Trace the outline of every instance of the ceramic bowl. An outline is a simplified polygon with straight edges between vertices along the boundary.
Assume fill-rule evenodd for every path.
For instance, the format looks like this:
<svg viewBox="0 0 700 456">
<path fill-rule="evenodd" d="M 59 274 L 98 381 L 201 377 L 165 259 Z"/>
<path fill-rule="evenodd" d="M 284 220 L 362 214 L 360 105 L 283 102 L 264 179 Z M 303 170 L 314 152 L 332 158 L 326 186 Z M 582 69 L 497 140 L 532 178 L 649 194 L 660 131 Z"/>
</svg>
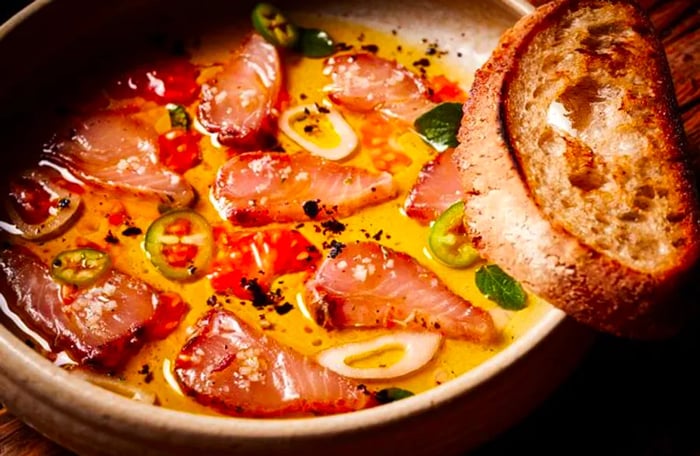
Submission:
<svg viewBox="0 0 700 456">
<path fill-rule="evenodd" d="M 155 455 L 197 454 L 274 455 L 288 454 L 321 455 L 393 454 L 434 455 L 462 454 L 494 437 L 524 417 L 552 391 L 576 365 L 592 339 L 591 333 L 569 320 L 558 310 L 548 307 L 512 345 L 464 375 L 416 396 L 383 406 L 342 415 L 297 419 L 259 420 L 196 415 L 138 403 L 80 380 L 41 357 L 0 324 L 0 398 L 10 411 L 43 434 L 79 454 L 125 455 L 130 454 Z M 236 2 L 121 1 L 116 7 L 113 2 L 75 1 L 37 1 L 0 28 L 0 61 L 4 62 L 0 78 L 0 102 L 9 115 L 24 108 L 24 101 L 40 92 L 38 88 L 67 72 L 98 61 L 101 47 L 117 42 L 129 47 L 128 34 L 162 20 L 181 20 L 201 15 L 248 14 L 252 3 Z M 401 2 L 329 0 L 323 3 L 304 3 L 303 8 L 340 16 L 381 29 L 400 28 L 406 40 L 435 39 L 454 56 L 458 51 L 463 55 L 458 64 L 463 71 L 472 72 L 486 60 L 502 32 L 531 6 L 518 0 L 504 2 L 476 0 L 405 0 Z M 0 167 L 14 158 L 0 152 Z"/>
</svg>

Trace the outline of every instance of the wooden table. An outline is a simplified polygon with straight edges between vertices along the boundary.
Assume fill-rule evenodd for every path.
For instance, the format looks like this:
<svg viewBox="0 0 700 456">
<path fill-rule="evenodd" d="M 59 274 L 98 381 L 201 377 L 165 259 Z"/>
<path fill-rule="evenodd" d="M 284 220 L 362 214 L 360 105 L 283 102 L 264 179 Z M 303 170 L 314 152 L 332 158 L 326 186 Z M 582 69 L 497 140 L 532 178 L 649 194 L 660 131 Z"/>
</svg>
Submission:
<svg viewBox="0 0 700 456">
<path fill-rule="evenodd" d="M 475 452 L 479 456 L 487 456 L 511 453 L 612 454 L 657 455 L 700 454 L 700 433 L 697 428 L 700 405 L 700 376 L 696 372 L 700 351 L 700 320 L 689 322 L 688 329 L 674 339 L 660 343 L 641 343 L 601 336 L 586 359 L 567 382 L 529 418 L 491 443 Z M 700 165 L 700 3 L 696 0 L 639 0 L 648 11 L 662 38 L 670 62 L 681 112 L 691 147 Z M 66 456 L 70 454 L 38 434 L 4 411 L 0 411 L 0 456 Z"/>
</svg>

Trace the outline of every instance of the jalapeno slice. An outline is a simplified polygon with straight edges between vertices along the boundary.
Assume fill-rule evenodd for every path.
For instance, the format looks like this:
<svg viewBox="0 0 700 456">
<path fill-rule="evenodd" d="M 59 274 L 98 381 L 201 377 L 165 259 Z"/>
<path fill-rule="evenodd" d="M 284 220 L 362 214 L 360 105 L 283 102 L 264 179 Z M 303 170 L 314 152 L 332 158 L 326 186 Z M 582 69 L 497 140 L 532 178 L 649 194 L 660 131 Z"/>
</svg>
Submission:
<svg viewBox="0 0 700 456">
<path fill-rule="evenodd" d="M 50 273 L 57 281 L 67 284 L 79 286 L 89 285 L 97 280 L 111 268 L 111 259 L 107 253 L 95 249 L 85 248 L 61 252 L 52 261 L 50 267 Z"/>
<path fill-rule="evenodd" d="M 191 210 L 179 210 L 166 213 L 152 223 L 146 233 L 144 246 L 148 257 L 154 266 L 166 277 L 173 280 L 184 281 L 195 279 L 204 274 L 212 256 L 214 241 L 211 227 L 204 217 Z"/>
<path fill-rule="evenodd" d="M 474 249 L 463 225 L 463 218 L 464 206 L 463 202 L 457 202 L 451 206 L 439 216 L 431 228 L 429 236 L 429 245 L 432 252 L 440 261 L 453 268 L 464 268 L 469 266 L 479 259 L 479 253 Z"/>
<path fill-rule="evenodd" d="M 295 47 L 299 39 L 299 30 L 297 26 L 285 17 L 283 13 L 276 7 L 267 3 L 260 3 L 256 5 L 251 14 L 252 22 L 255 29 L 265 40 L 275 46 L 286 48 L 291 48 Z"/>
</svg>

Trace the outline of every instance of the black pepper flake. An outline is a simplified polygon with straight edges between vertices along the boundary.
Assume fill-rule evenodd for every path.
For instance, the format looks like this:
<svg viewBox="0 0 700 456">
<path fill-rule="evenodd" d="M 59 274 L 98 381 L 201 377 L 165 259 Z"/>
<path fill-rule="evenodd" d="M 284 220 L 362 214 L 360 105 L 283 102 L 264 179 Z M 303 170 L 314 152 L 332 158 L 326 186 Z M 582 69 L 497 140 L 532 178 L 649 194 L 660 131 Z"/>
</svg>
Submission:
<svg viewBox="0 0 700 456">
<path fill-rule="evenodd" d="M 148 384 L 152 382 L 154 378 L 154 373 L 150 370 L 150 366 L 148 364 L 144 364 L 138 372 L 140 374 L 146 376 L 144 377 L 144 381 L 147 385 Z"/>
<path fill-rule="evenodd" d="M 119 239 L 110 231 L 108 231 L 108 233 L 105 238 L 104 241 L 110 244 L 117 244 L 119 243 Z"/>
<path fill-rule="evenodd" d="M 392 29 L 391 32 L 391 34 L 395 36 L 397 35 L 397 31 L 396 29 Z"/>
<path fill-rule="evenodd" d="M 284 302 L 283 304 L 275 306 L 274 310 L 280 315 L 285 315 L 295 307 L 290 303 L 288 302 Z"/>
<path fill-rule="evenodd" d="M 379 51 L 379 47 L 375 44 L 370 44 L 366 45 L 362 45 L 361 48 L 362 50 L 375 54 Z"/>
<path fill-rule="evenodd" d="M 310 218 L 315 218 L 318 214 L 320 209 L 319 206 L 318 201 L 310 200 L 303 203 L 303 210 L 306 215 Z"/>
<path fill-rule="evenodd" d="M 345 248 L 345 244 L 336 240 L 331 240 L 330 247 L 329 255 L 327 255 L 331 258 L 335 258 L 341 253 L 343 248 Z"/>
<path fill-rule="evenodd" d="M 418 67 L 426 67 L 430 66 L 430 60 L 426 58 L 422 58 L 418 60 L 414 62 L 413 61 L 413 66 Z"/>
<path fill-rule="evenodd" d="M 327 107 L 316 104 L 316 107 L 319 113 L 328 114 L 330 113 L 330 109 L 327 108 Z"/>
<path fill-rule="evenodd" d="M 317 126 L 313 125 L 305 125 L 303 129 L 305 133 L 312 133 L 315 129 L 319 128 Z"/>
<path fill-rule="evenodd" d="M 457 57 L 459 58 L 463 57 L 463 56 L 462 52 L 457 52 Z"/>
<path fill-rule="evenodd" d="M 299 224 L 295 225 L 295 229 L 300 229 L 304 227 L 306 225 L 303 223 L 297 223 Z"/>
<path fill-rule="evenodd" d="M 382 233 L 383 235 L 383 230 L 381 229 L 371 237 L 376 241 L 380 241 L 381 239 Z"/>
<path fill-rule="evenodd" d="M 300 94 L 300 98 L 301 100 L 305 100 L 307 99 L 307 95 L 303 93 Z"/>
<path fill-rule="evenodd" d="M 344 42 L 338 42 L 335 47 L 337 51 L 341 51 L 340 52 L 344 51 L 348 51 L 353 49 L 353 46 L 348 44 Z"/>
<path fill-rule="evenodd" d="M 241 278 L 241 285 L 244 289 L 250 293 L 252 297 L 251 301 L 256 308 L 263 307 L 273 303 L 260 285 L 257 281 L 257 279 L 253 279 Z"/>
<path fill-rule="evenodd" d="M 218 299 L 216 295 L 211 295 L 211 296 L 207 298 L 206 302 L 207 306 L 208 306 L 212 307 L 217 305 L 218 301 Z"/>
<path fill-rule="evenodd" d="M 139 228 L 134 226 L 130 226 L 128 227 L 122 231 L 122 235 L 129 237 L 132 236 L 137 236 L 141 234 L 142 234 L 142 230 Z"/>
<path fill-rule="evenodd" d="M 68 198 L 61 198 L 58 202 L 58 206 L 59 208 L 64 209 L 70 206 L 70 199 Z"/>
<path fill-rule="evenodd" d="M 448 54 L 448 51 L 444 50 L 440 50 L 438 42 L 433 42 L 435 43 L 430 43 L 428 48 L 426 52 L 427 55 L 431 56 L 435 55 L 439 58 L 443 56 Z"/>
<path fill-rule="evenodd" d="M 359 36 L 358 34 L 357 41 L 362 42 L 363 42 L 365 38 L 365 34 L 361 32 Z"/>
<path fill-rule="evenodd" d="M 321 225 L 324 229 L 324 234 L 330 232 L 335 234 L 339 234 L 345 231 L 346 228 L 345 224 L 335 219 L 331 219 L 321 223 Z"/>
</svg>

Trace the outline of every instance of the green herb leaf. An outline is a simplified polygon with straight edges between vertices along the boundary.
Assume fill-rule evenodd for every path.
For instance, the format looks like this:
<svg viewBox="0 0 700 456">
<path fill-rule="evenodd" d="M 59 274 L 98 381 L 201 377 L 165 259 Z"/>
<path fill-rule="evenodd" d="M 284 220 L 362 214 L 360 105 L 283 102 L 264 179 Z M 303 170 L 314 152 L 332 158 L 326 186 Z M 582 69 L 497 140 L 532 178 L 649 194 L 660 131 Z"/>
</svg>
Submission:
<svg viewBox="0 0 700 456">
<path fill-rule="evenodd" d="M 321 58 L 329 56 L 335 52 L 335 44 L 333 40 L 326 31 L 318 29 L 310 29 L 302 28 L 300 31 L 299 50 L 304 56 L 312 58 Z"/>
<path fill-rule="evenodd" d="M 495 302 L 501 307 L 507 310 L 520 310 L 526 307 L 527 296 L 523 288 L 517 281 L 507 274 L 498 265 L 487 265 L 479 268 L 476 272 L 475 278 L 477 287 L 487 298 Z"/>
<path fill-rule="evenodd" d="M 377 391 L 376 398 L 381 404 L 385 404 L 409 397 L 414 395 L 414 393 L 410 391 L 403 389 L 395 387 L 391 387 Z"/>
<path fill-rule="evenodd" d="M 190 127 L 192 121 L 189 115 L 186 110 L 183 106 L 171 103 L 169 103 L 165 106 L 169 113 L 170 121 L 172 128 L 182 128 L 186 130 Z"/>
<path fill-rule="evenodd" d="M 457 134 L 461 121 L 462 115 L 462 104 L 453 102 L 445 102 L 418 117 L 414 123 L 414 126 L 419 135 L 430 145 L 440 153 L 451 147 L 455 147 L 458 145 Z"/>
</svg>

